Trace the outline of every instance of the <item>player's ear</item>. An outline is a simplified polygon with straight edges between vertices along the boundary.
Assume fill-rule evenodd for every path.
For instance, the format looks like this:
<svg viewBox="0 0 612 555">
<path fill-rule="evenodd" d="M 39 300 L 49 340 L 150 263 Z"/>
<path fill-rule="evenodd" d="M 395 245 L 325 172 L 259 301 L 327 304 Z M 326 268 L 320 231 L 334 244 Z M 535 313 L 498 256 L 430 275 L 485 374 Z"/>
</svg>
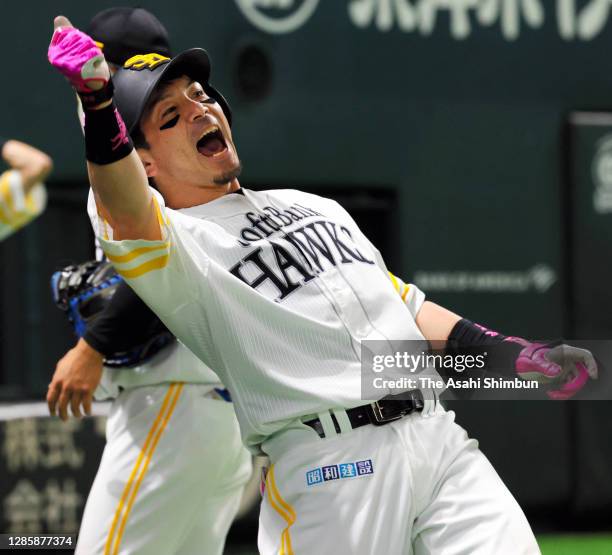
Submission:
<svg viewBox="0 0 612 555">
<path fill-rule="evenodd" d="M 157 166 L 154 159 L 151 155 L 148 149 L 144 148 L 138 148 L 137 152 L 142 162 L 145 169 L 146 174 L 148 178 L 153 178 L 157 173 Z"/>
</svg>

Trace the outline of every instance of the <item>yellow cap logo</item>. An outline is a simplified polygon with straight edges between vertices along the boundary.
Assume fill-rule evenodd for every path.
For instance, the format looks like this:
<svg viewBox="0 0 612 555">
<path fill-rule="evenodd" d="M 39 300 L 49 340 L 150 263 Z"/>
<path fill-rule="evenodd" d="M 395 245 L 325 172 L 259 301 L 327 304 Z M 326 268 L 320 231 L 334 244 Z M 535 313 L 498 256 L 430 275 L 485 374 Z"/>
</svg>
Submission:
<svg viewBox="0 0 612 555">
<path fill-rule="evenodd" d="M 136 55 L 128 59 L 124 64 L 124 68 L 139 71 L 146 69 L 153 70 L 160 65 L 169 62 L 171 58 L 155 53 L 150 53 L 148 54 L 142 54 Z"/>
</svg>

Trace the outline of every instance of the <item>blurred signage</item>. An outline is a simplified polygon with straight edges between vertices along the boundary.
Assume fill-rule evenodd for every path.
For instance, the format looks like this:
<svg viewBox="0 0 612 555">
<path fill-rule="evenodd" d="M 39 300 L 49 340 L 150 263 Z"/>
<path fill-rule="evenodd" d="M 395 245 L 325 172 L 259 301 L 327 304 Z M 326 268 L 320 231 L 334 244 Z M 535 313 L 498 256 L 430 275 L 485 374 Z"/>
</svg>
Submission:
<svg viewBox="0 0 612 555">
<path fill-rule="evenodd" d="M 414 276 L 414 283 L 426 292 L 471 292 L 504 293 L 525 293 L 530 292 L 545 293 L 554 285 L 558 278 L 554 269 L 544 264 L 539 264 L 523 271 L 488 271 L 482 272 L 460 271 L 417 271 Z"/>
<path fill-rule="evenodd" d="M 422 35 L 429 35 L 435 30 L 438 16 L 443 15 L 450 20 L 450 36 L 458 40 L 468 38 L 475 27 L 490 27 L 499 25 L 503 38 L 510 41 L 516 40 L 524 27 L 538 29 L 543 25 L 548 16 L 555 19 L 559 35 L 566 40 L 591 40 L 601 32 L 607 23 L 612 7 L 612 0 L 591 0 L 584 2 L 578 8 L 576 0 L 362 0 L 350 0 L 348 8 L 351 21 L 358 27 L 374 26 L 380 31 L 388 31 L 395 28 L 404 32 L 418 32 Z"/>
<path fill-rule="evenodd" d="M 570 159 L 568 166 L 567 195 L 568 220 L 566 225 L 570 233 L 570 244 L 572 249 L 570 253 L 571 269 L 569 284 L 571 288 L 571 311 L 572 333 L 579 337 L 606 339 L 612 337 L 612 290 L 610 286 L 612 279 L 612 266 L 608 261 L 612 243 L 612 112 L 574 112 L 569 115 L 568 152 Z"/>
<path fill-rule="evenodd" d="M 580 2 L 576 0 L 348 0 L 346 4 L 350 21 L 358 28 L 372 27 L 383 33 L 395 29 L 407 33 L 418 33 L 424 36 L 432 35 L 441 19 L 448 20 L 450 37 L 460 40 L 470 37 L 475 28 L 498 27 L 504 39 L 510 41 L 518 39 L 524 29 L 540 29 L 548 18 L 554 19 L 560 37 L 566 40 L 590 41 L 600 34 L 608 22 L 612 9 L 612 0 L 587 0 Z M 248 20 L 262 31 L 274 34 L 294 32 L 305 24 L 318 6 L 320 0 L 236 0 L 237 5 Z"/>
<path fill-rule="evenodd" d="M 591 171 L 595 187 L 593 198 L 593 203 L 595 211 L 600 214 L 608 213 L 612 212 L 612 134 L 608 134 L 598 141 L 592 163 Z"/>
<path fill-rule="evenodd" d="M 56 418 L 29 418 L 0 421 L 0 476 L 0 531 L 12 534 L 77 533 L 88 491 L 93 480 L 104 444 L 104 418 L 94 418 L 83 420 L 73 419 L 65 423 Z"/>
<path fill-rule="evenodd" d="M 237 5 L 248 20 L 255 26 L 261 30 L 273 34 L 286 33 L 294 31 L 303 26 L 310 17 L 318 5 L 319 0 L 236 0 Z"/>
</svg>

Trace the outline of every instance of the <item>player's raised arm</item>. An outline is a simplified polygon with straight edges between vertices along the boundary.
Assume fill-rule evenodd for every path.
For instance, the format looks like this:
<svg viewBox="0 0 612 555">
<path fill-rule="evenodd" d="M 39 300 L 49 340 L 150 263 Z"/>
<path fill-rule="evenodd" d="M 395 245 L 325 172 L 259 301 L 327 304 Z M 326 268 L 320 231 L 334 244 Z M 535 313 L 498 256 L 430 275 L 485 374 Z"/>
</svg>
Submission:
<svg viewBox="0 0 612 555">
<path fill-rule="evenodd" d="M 49 48 L 48 55 L 50 63 L 66 77 L 80 97 L 85 113 L 85 131 L 86 153 L 90 180 L 101 212 L 111 225 L 115 239 L 142 239 L 155 240 L 161 238 L 161 231 L 157 220 L 154 203 L 143 166 L 135 151 L 125 125 L 113 103 L 113 89 L 108 66 L 101 51 L 90 37 L 72 26 L 66 17 L 58 16 L 54 23 L 54 32 Z"/>
<path fill-rule="evenodd" d="M 0 175 L 0 240 L 5 239 L 26 225 L 41 214 L 45 210 L 47 196 L 43 180 L 48 176 L 52 169 L 52 161 L 47 155 L 33 147 L 18 141 L 0 139 L 0 153 L 4 161 L 11 167 Z"/>
<path fill-rule="evenodd" d="M 51 158 L 43 152 L 25 143 L 15 140 L 8 140 L 4 141 L 0 139 L 0 153 L 4 161 L 14 170 L 20 172 L 23 189 L 26 196 L 29 193 L 33 186 L 44 181 L 52 171 L 53 165 Z"/>
</svg>

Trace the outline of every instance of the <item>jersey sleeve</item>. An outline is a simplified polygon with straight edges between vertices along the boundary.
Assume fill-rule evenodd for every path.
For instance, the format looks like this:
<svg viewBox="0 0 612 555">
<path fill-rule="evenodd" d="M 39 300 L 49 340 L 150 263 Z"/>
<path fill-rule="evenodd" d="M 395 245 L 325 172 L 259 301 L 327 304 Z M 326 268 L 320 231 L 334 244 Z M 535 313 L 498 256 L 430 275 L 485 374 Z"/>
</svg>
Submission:
<svg viewBox="0 0 612 555">
<path fill-rule="evenodd" d="M 415 319 L 425 300 L 425 295 L 415 284 L 407 284 L 400 278 L 389 272 L 388 274 L 395 289 L 400 296 L 410 312 Z"/>
<path fill-rule="evenodd" d="M 189 327 L 201 308 L 202 279 L 206 276 L 209 259 L 194 245 L 184 243 L 190 240 L 188 233 L 183 232 L 182 227 L 186 225 L 181 219 L 181 215 L 165 207 L 161 196 L 157 191 L 153 191 L 155 205 L 162 234 L 161 240 L 114 240 L 112 236 L 112 228 L 98 213 L 90 214 L 94 229 L 107 258 L 135 292 L 160 318 L 174 334 L 189 338 L 194 330 Z"/>
<path fill-rule="evenodd" d="M 26 195 L 21 174 L 18 170 L 10 170 L 0 174 L 0 240 L 4 239 L 29 223 L 44 211 L 47 198 L 45 186 L 41 184 L 35 184 Z"/>
</svg>

